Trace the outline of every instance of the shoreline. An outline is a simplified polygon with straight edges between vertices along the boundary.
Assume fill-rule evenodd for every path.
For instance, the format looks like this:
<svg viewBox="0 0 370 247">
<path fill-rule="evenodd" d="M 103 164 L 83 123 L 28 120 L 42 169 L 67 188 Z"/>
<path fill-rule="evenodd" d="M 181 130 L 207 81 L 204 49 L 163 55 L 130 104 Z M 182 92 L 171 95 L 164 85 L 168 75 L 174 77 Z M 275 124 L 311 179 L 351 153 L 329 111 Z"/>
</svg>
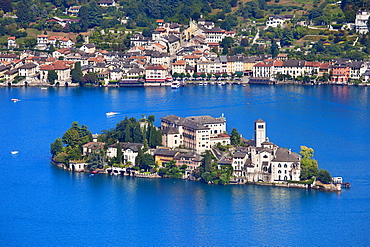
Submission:
<svg viewBox="0 0 370 247">
<path fill-rule="evenodd" d="M 370 86 L 370 84 L 366 84 L 362 83 L 363 84 L 345 83 L 311 83 L 289 82 L 284 82 L 264 83 L 260 83 L 238 82 L 225 82 L 225 84 L 219 85 L 217 83 L 213 84 L 203 85 L 199 85 L 199 81 L 192 81 L 185 83 L 187 84 L 181 87 L 187 87 L 188 85 L 205 87 L 210 86 L 218 86 L 235 85 L 239 85 L 244 87 L 248 85 L 291 85 L 314 86 L 322 86 L 326 85 L 339 86 L 351 86 L 366 87 Z M 95 86 L 90 86 L 70 85 L 66 86 L 62 85 L 38 84 L 33 84 L 23 85 L 17 84 L 7 85 L 3 83 L 0 83 L 0 87 L 5 88 L 24 88 L 30 87 L 35 88 L 39 87 L 40 88 L 70 88 L 68 87 L 75 88 L 82 88 L 86 87 L 91 88 L 124 88 L 151 87 L 149 88 L 158 87 L 171 87 L 171 84 L 165 83 L 147 83 L 141 86 L 121 86 L 117 85 Z"/>
<path fill-rule="evenodd" d="M 309 189 L 316 190 L 327 192 L 339 192 L 343 189 L 340 184 L 317 184 L 315 179 L 313 184 L 292 183 L 286 182 L 282 183 L 264 182 L 249 182 L 247 181 L 242 183 L 230 181 L 229 185 L 252 185 L 265 186 L 276 187 L 293 188 L 311 190 Z M 85 173 L 92 177 L 98 174 L 104 174 L 114 176 L 126 176 L 139 178 L 156 179 L 177 179 L 193 181 L 202 183 L 196 179 L 191 179 L 190 177 L 186 178 L 176 178 L 162 177 L 155 173 L 142 173 L 135 171 L 129 171 L 129 172 L 125 169 L 123 173 L 118 172 L 116 173 L 113 171 L 110 172 L 106 171 L 110 168 L 104 169 L 99 169 L 94 172 L 89 172 L 84 170 L 74 171 L 69 168 L 63 163 L 58 163 L 51 159 L 51 162 L 56 166 L 65 170 L 75 173 Z M 213 184 L 212 182 L 207 184 Z"/>
</svg>

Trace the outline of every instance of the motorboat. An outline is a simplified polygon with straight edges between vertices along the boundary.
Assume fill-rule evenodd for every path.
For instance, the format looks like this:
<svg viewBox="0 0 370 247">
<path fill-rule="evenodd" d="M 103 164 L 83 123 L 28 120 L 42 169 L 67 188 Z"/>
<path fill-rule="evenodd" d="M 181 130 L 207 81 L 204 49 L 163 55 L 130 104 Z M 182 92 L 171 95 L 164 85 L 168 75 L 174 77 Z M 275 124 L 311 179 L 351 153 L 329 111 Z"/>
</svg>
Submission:
<svg viewBox="0 0 370 247">
<path fill-rule="evenodd" d="M 113 116 L 119 114 L 119 113 L 111 111 L 112 112 L 108 112 L 107 111 L 106 116 Z"/>
<path fill-rule="evenodd" d="M 49 88 L 45 87 L 41 87 L 41 90 L 47 90 Z"/>
<path fill-rule="evenodd" d="M 14 98 L 10 99 L 14 102 L 17 102 L 21 100 Z"/>
<path fill-rule="evenodd" d="M 11 151 L 11 155 L 12 153 L 14 155 L 19 153 L 19 151 Z"/>
<path fill-rule="evenodd" d="M 176 81 L 175 81 L 171 84 L 171 88 L 174 89 L 176 89 L 180 87 L 180 82 Z"/>
</svg>

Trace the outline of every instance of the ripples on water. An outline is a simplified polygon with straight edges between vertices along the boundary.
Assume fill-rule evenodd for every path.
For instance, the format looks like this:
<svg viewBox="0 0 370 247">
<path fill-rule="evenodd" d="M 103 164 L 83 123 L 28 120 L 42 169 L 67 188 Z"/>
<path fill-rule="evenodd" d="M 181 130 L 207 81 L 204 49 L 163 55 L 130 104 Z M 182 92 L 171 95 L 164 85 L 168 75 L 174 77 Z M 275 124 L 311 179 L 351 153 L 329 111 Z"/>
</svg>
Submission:
<svg viewBox="0 0 370 247">
<path fill-rule="evenodd" d="M 370 241 L 368 228 L 370 203 L 368 157 L 370 130 L 369 125 L 370 113 L 368 88 L 334 86 L 311 87 L 287 85 L 279 86 L 253 85 L 245 87 L 232 85 L 195 87 L 172 90 L 168 88 L 74 89 L 0 88 L 0 141 L 0 200 L 0 237 L 2 245 L 38 246 L 43 245 L 194 245 L 250 245 L 317 246 L 369 245 Z M 267 122 L 267 136 L 278 145 L 298 152 L 300 144 L 315 148 L 315 157 L 319 162 L 320 167 L 331 171 L 332 175 L 341 175 L 354 186 L 341 194 L 261 186 L 216 186 L 187 181 L 168 179 L 157 179 L 151 180 L 101 175 L 90 178 L 87 174 L 71 173 L 52 166 L 49 161 L 49 144 L 68 129 L 73 120 L 86 125 L 94 133 L 111 128 L 126 116 L 140 118 L 144 115 L 156 115 L 156 125 L 161 117 L 171 114 L 182 116 L 203 115 L 220 116 L 223 112 L 227 120 L 229 133 L 234 126 L 247 138 L 253 138 L 253 122 L 260 117 Z M 108 118 L 104 113 L 115 110 L 121 114 Z M 10 155 L 11 150 L 20 150 L 17 156 Z M 21 102 L 13 103 L 10 98 L 20 98 Z"/>
</svg>

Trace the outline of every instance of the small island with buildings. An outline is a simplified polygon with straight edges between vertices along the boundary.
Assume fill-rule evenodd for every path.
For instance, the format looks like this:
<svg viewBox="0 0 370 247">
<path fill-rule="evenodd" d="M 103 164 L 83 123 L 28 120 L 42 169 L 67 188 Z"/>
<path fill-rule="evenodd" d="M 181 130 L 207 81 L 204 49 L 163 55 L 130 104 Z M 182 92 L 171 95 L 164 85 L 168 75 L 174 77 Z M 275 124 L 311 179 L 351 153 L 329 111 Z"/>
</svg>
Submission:
<svg viewBox="0 0 370 247">
<path fill-rule="evenodd" d="M 253 184 L 274 186 L 317 189 L 327 191 L 340 191 L 342 186 L 349 187 L 348 183 L 343 183 L 340 177 L 332 178 L 329 172 L 323 169 L 318 170 L 318 163 L 313 157 L 314 149 L 302 146 L 300 154 L 293 152 L 289 149 L 280 147 L 270 141 L 266 134 L 266 122 L 260 119 L 254 121 L 254 139 L 249 140 L 242 137 L 234 127 L 229 135 L 226 130 L 226 119 L 223 115 L 218 118 L 207 116 L 180 117 L 172 115 L 161 118 L 161 125 L 158 129 L 154 124 L 155 116 L 144 117 L 138 120 L 127 117 L 110 130 L 105 130 L 100 134 L 92 134 L 85 125 L 79 126 L 77 122 L 73 122 L 71 128 L 66 131 L 62 138 L 57 138 L 51 145 L 52 160 L 57 165 L 71 171 L 95 174 L 100 173 L 150 178 L 174 178 L 194 180 L 210 184 Z"/>
</svg>

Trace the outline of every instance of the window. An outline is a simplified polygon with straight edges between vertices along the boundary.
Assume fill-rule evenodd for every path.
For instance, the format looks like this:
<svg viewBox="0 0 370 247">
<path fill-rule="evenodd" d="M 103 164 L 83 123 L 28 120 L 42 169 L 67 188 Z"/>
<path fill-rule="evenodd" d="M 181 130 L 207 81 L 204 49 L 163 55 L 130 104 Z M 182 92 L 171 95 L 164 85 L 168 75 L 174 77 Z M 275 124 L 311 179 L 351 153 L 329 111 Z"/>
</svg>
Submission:
<svg viewBox="0 0 370 247">
<path fill-rule="evenodd" d="M 259 130 L 260 129 L 263 129 L 263 125 L 258 125 Z"/>
<path fill-rule="evenodd" d="M 279 169 L 281 166 L 280 162 L 278 165 Z"/>
<path fill-rule="evenodd" d="M 278 170 L 279 175 L 281 172 L 281 170 Z"/>
<path fill-rule="evenodd" d="M 284 168 L 287 168 L 287 164 L 284 164 Z"/>
</svg>

